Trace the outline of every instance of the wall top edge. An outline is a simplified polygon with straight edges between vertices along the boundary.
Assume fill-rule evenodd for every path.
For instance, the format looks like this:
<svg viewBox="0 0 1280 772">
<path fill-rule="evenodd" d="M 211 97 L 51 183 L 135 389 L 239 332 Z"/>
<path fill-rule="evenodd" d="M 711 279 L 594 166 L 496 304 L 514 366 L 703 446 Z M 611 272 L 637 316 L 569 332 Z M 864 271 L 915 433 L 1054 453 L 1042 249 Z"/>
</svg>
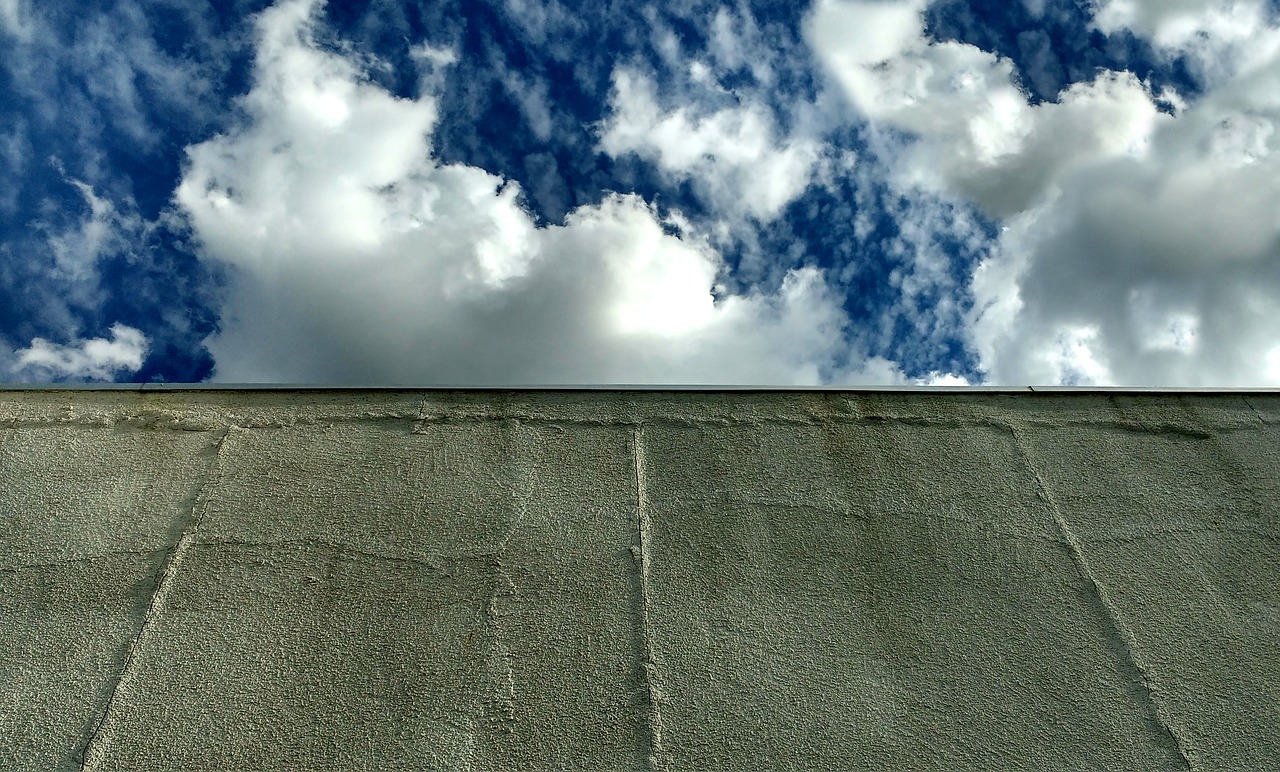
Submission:
<svg viewBox="0 0 1280 772">
<path fill-rule="evenodd" d="M 0 384 L 0 392 L 50 392 L 69 391 L 138 392 L 418 392 L 602 392 L 781 393 L 839 393 L 998 394 L 1197 394 L 1208 395 L 1261 394 L 1280 395 L 1280 388 L 1150 387 L 1103 387 L 1087 386 L 1071 387 L 929 386 L 808 386 L 619 384 L 597 385 L 479 385 L 395 386 L 366 386 L 294 384 L 127 383 L 95 384 Z"/>
</svg>

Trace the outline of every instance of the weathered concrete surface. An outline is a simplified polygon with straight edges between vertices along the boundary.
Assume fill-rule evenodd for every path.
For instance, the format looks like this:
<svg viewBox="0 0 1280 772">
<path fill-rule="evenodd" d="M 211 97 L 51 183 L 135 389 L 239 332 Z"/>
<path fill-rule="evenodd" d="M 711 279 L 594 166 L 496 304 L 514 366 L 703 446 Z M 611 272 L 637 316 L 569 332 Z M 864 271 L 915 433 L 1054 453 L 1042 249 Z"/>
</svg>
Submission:
<svg viewBox="0 0 1280 772">
<path fill-rule="evenodd" d="M 815 392 L 5 391 L 0 404 L 0 770 L 889 768 L 896 769 L 1262 769 L 1280 766 L 1280 395 Z"/>
</svg>

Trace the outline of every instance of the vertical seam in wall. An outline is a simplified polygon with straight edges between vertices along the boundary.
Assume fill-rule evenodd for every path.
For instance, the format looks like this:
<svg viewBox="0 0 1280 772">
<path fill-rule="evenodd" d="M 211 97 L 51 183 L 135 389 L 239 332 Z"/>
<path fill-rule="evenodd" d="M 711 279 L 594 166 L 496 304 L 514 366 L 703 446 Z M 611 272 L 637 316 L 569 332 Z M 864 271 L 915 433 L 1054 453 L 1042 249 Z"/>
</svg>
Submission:
<svg viewBox="0 0 1280 772">
<path fill-rule="evenodd" d="M 1174 724 L 1171 716 L 1158 697 L 1158 685 L 1155 673 L 1149 669 L 1143 660 L 1134 634 L 1123 621 L 1105 586 L 1100 582 L 1090 564 L 1079 539 L 1063 515 L 1049 487 L 1033 461 L 1017 427 L 1010 422 L 1007 427 L 1026 468 L 1036 481 L 1039 496 L 1046 504 L 1079 572 L 1088 583 L 1105 616 L 1119 640 L 1127 658 L 1140 677 L 1144 693 L 1157 724 L 1169 737 L 1176 753 L 1189 770 L 1195 769 L 1184 742 Z"/>
<path fill-rule="evenodd" d="M 518 588 L 503 562 L 507 545 L 524 523 L 527 517 L 531 498 L 532 479 L 527 474 L 522 476 L 520 488 L 515 497 L 515 511 L 507 531 L 489 554 L 493 558 L 502 587 L 496 587 L 486 606 L 486 616 L 489 630 L 493 638 L 490 656 L 488 661 L 491 673 L 497 680 L 495 693 L 493 699 L 499 710 L 501 720 L 511 722 L 516 720 L 516 699 L 514 654 L 506 639 L 501 621 L 502 613 L 499 607 L 499 598 L 517 596 Z M 510 424 L 518 432 L 521 427 L 520 421 L 512 419 Z"/>
<path fill-rule="evenodd" d="M 661 710 L 663 699 L 661 674 L 655 658 L 654 636 L 650 614 L 651 604 L 650 574 L 651 568 L 651 525 L 647 497 L 646 463 L 643 427 L 638 426 L 633 429 L 632 444 L 636 493 L 636 544 L 632 549 L 639 575 L 640 635 L 644 661 L 642 665 L 647 704 L 646 721 L 649 745 L 647 757 L 649 768 L 653 770 L 664 770 L 670 767 L 665 751 Z"/>
<path fill-rule="evenodd" d="M 109 738 L 106 728 L 119 694 L 130 687 L 137 676 L 138 655 L 157 619 L 163 614 L 174 585 L 174 578 L 182 564 L 208 507 L 211 493 L 220 482 L 222 471 L 221 459 L 224 446 L 234 426 L 228 426 L 221 433 L 216 442 L 213 459 L 208 472 L 198 491 L 180 537 L 169 551 L 156 575 L 155 585 L 141 624 L 137 633 L 129 645 L 121 671 L 112 689 L 102 713 L 91 732 L 82 754 L 81 771 L 88 772 L 99 769 L 106 756 L 106 743 Z"/>
</svg>

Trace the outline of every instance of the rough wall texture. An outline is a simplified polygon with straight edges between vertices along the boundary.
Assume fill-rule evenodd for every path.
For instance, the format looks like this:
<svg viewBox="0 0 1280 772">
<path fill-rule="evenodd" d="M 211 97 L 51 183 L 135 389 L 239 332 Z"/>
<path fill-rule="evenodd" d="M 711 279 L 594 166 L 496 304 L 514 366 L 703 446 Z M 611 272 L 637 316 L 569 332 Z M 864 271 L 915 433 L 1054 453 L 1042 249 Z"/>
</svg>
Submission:
<svg viewBox="0 0 1280 772">
<path fill-rule="evenodd" d="M 1280 403 L 1277 395 L 789 392 L 12 391 L 0 393 L 0 763 L 2 770 L 983 768 L 1124 769 L 1263 769 L 1280 767 Z"/>
</svg>

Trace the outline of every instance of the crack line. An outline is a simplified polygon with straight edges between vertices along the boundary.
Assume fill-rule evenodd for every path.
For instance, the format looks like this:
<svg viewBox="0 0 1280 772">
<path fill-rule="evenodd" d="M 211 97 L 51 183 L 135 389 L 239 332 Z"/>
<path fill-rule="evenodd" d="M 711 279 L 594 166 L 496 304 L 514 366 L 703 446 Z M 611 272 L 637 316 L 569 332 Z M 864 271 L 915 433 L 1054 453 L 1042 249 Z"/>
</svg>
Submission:
<svg viewBox="0 0 1280 772">
<path fill-rule="evenodd" d="M 15 574 L 31 570 L 55 569 L 77 564 L 118 557 L 149 557 L 158 553 L 167 553 L 170 548 L 160 548 L 151 550 L 111 550 L 104 552 L 62 559 L 58 559 L 28 563 L 11 566 L 0 566 L 0 574 Z"/>
<path fill-rule="evenodd" d="M 82 754 L 80 772 L 92 772 L 101 768 L 107 753 L 106 744 L 108 736 L 104 731 L 118 696 L 122 690 L 127 690 L 137 676 L 138 653 L 147 635 L 164 610 L 173 588 L 174 578 L 183 561 L 208 508 L 211 493 L 222 479 L 222 452 L 234 426 L 228 426 L 217 439 L 209 472 L 200 486 L 183 530 L 155 576 L 155 585 L 141 625 L 129 645 L 121 672 L 109 695 L 101 716 L 93 727 Z"/>
<path fill-rule="evenodd" d="M 768 426 L 816 428 L 820 425 L 817 421 L 782 417 L 770 418 L 742 418 L 731 416 L 700 416 L 681 418 L 659 415 L 639 417 L 629 416 L 620 416 L 616 418 L 597 418 L 569 415 L 539 415 L 512 412 L 488 415 L 477 413 L 461 413 L 457 414 L 441 413 L 419 417 L 415 422 L 419 428 L 417 434 L 430 427 L 504 423 L 515 420 L 524 426 L 539 428 L 561 429 L 565 427 L 582 428 L 632 428 L 645 425 L 667 428 L 716 428 L 733 427 L 754 428 Z"/>
<path fill-rule="evenodd" d="M 665 770 L 671 768 L 664 746 L 661 707 L 664 700 L 661 675 L 655 656 L 654 638 L 650 616 L 651 604 L 650 574 L 651 568 L 651 523 L 648 509 L 643 427 L 636 426 L 633 430 L 632 444 L 637 502 L 637 543 L 631 548 L 639 571 L 640 617 L 640 635 L 644 659 L 643 670 L 647 701 L 646 723 L 649 734 L 649 751 L 647 758 L 650 770 Z"/>
<path fill-rule="evenodd" d="M 212 419 L 184 418 L 178 416 L 158 418 L 127 415 L 101 415 L 70 419 L 14 419 L 7 428 L 14 430 L 30 430 L 64 428 L 95 430 L 122 428 L 140 431 L 154 431 L 188 433 L 224 432 L 229 429 L 244 430 L 281 430 L 329 425 L 388 424 L 414 423 L 420 420 L 415 411 L 357 414 L 341 413 L 319 413 L 312 415 L 294 415 L 287 417 L 265 415 L 259 416 L 237 416 L 234 424 Z"/>
<path fill-rule="evenodd" d="M 1268 428 L 1270 424 L 1259 409 L 1246 396 L 1242 396 L 1241 399 L 1244 403 L 1253 413 L 1263 427 Z"/>
<path fill-rule="evenodd" d="M 1036 481 L 1039 495 L 1048 507 L 1079 572 L 1088 582 L 1106 617 L 1117 637 L 1130 664 L 1139 674 L 1145 695 L 1158 725 L 1172 741 L 1173 749 L 1189 771 L 1195 769 L 1183 740 L 1174 726 L 1171 715 L 1158 696 L 1158 685 L 1155 673 L 1148 668 L 1140 654 L 1136 636 L 1123 621 L 1107 590 L 1091 567 L 1079 539 L 1064 517 L 1048 485 L 1033 462 L 1029 451 L 1015 425 L 1007 424 L 1008 429 L 1027 469 Z"/>
<path fill-rule="evenodd" d="M 426 420 L 427 416 L 427 407 L 432 394 L 430 391 L 424 391 L 421 395 L 416 415 L 414 421 L 419 422 Z"/>
<path fill-rule="evenodd" d="M 1114 533 L 1110 535 L 1093 539 L 1098 544 L 1122 544 L 1168 536 L 1194 536 L 1227 534 L 1247 536 L 1270 541 L 1280 541 L 1280 534 L 1268 532 L 1256 529 L 1224 525 L 1217 527 L 1196 526 L 1156 528 L 1136 533 Z"/>
</svg>

